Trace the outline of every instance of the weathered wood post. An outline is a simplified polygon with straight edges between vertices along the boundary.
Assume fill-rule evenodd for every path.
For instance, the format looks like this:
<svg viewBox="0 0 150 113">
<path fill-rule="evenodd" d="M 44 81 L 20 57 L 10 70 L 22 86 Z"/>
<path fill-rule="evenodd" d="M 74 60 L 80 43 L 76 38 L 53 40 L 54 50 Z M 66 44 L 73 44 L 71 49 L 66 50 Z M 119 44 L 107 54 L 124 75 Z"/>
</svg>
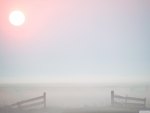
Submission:
<svg viewBox="0 0 150 113">
<path fill-rule="evenodd" d="M 43 95 L 44 103 L 44 110 L 46 107 L 46 93 L 45 91 Z"/>
<path fill-rule="evenodd" d="M 114 91 L 112 89 L 111 94 L 111 104 L 113 107 L 114 103 Z"/>
</svg>

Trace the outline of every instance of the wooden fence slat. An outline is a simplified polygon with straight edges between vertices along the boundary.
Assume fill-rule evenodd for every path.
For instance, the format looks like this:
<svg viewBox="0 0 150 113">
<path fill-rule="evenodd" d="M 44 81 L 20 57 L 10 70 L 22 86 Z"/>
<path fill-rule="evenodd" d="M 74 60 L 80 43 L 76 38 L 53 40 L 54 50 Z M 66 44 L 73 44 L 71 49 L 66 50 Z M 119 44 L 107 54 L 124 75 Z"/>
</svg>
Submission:
<svg viewBox="0 0 150 113">
<path fill-rule="evenodd" d="M 114 95 L 114 98 L 125 99 L 127 98 L 119 95 Z"/>
<path fill-rule="evenodd" d="M 130 100 L 141 101 L 145 101 L 145 98 L 141 98 L 131 97 L 126 96 L 128 97 L 126 97 L 118 95 L 114 95 L 114 98 L 125 99 Z"/>
<path fill-rule="evenodd" d="M 145 104 L 137 103 L 126 103 L 118 102 L 114 102 L 114 104 L 119 105 L 117 104 L 124 105 L 136 105 L 143 106 Z"/>
<path fill-rule="evenodd" d="M 144 103 L 145 99 L 144 98 L 140 98 L 132 97 L 125 97 L 129 100 L 130 100 L 143 101 Z"/>
<path fill-rule="evenodd" d="M 34 101 L 38 100 L 43 99 L 43 96 L 39 96 L 41 97 L 32 98 L 27 100 L 24 100 L 17 103 L 22 104 Z"/>
</svg>

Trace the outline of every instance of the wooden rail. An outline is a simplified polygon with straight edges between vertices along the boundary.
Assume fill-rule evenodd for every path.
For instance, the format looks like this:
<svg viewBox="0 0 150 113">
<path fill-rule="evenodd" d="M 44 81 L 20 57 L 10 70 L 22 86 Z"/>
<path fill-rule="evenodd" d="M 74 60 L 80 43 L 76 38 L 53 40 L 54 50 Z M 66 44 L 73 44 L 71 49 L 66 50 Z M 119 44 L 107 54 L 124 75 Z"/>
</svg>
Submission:
<svg viewBox="0 0 150 113">
<path fill-rule="evenodd" d="M 114 91 L 111 91 L 111 105 L 114 106 L 121 106 L 132 107 L 136 107 L 145 108 L 146 106 L 146 98 L 139 98 L 135 97 L 121 96 L 114 93 Z M 117 100 L 122 100 L 122 102 L 118 102 Z"/>
<path fill-rule="evenodd" d="M 43 108 L 46 108 L 46 93 L 44 92 L 42 96 L 37 97 L 26 100 L 20 101 L 11 105 L 12 108 L 16 108 L 23 109 L 29 108 L 41 105 L 43 105 Z"/>
</svg>

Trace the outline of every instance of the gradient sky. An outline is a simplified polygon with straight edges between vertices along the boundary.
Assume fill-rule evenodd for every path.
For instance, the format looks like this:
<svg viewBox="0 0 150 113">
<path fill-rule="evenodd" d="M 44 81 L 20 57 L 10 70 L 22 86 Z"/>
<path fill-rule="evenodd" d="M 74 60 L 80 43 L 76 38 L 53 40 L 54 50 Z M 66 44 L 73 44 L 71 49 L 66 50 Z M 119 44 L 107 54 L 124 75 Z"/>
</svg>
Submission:
<svg viewBox="0 0 150 113">
<path fill-rule="evenodd" d="M 69 83 L 76 82 L 86 83 L 90 82 L 103 83 L 121 83 L 150 82 L 150 6 L 150 0 L 54 0 L 1 0 L 0 3 L 0 82 L 3 83 L 34 83 L 43 82 L 47 83 L 58 82 L 65 82 Z M 10 24 L 8 19 L 11 12 L 16 9 L 19 9 L 25 14 L 26 18 L 24 25 L 17 27 Z"/>
</svg>

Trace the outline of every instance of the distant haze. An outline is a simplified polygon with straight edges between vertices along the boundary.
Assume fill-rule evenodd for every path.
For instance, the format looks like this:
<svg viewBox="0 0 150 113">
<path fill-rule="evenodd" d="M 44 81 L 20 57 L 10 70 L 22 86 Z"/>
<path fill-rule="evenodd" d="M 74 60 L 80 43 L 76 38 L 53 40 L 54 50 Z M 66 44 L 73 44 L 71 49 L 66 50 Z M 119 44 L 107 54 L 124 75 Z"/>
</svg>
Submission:
<svg viewBox="0 0 150 113">
<path fill-rule="evenodd" d="M 43 92 L 46 92 L 46 96 L 47 106 L 52 108 L 55 107 L 58 109 L 60 107 L 71 108 L 69 107 L 77 108 L 79 107 L 87 109 L 89 107 L 93 108 L 92 109 L 106 106 L 110 106 L 111 102 L 111 96 L 110 94 L 111 90 L 114 90 L 116 95 L 117 94 L 124 96 L 129 96 L 141 98 L 146 98 L 146 104 L 149 108 L 150 104 L 150 86 L 144 87 L 146 86 L 139 85 L 123 86 L 117 85 L 119 86 L 105 86 L 93 84 L 93 85 L 66 84 L 18 84 L 6 84 L 0 86 L 0 98 L 1 96 L 0 103 L 0 107 L 5 105 L 9 105 L 22 100 L 30 99 L 30 98 L 39 96 L 43 94 Z"/>
<path fill-rule="evenodd" d="M 105 83 L 109 84 L 112 83 L 148 83 L 150 79 L 150 6 L 150 0 L 81 0 L 55 0 L 57 1 L 49 0 L 10 0 L 9 2 L 5 0 L 1 0 L 0 3 L 0 83 Z M 25 14 L 26 20 L 24 25 L 17 27 L 10 24 L 8 19 L 10 12 L 15 9 L 19 9 Z"/>
</svg>

